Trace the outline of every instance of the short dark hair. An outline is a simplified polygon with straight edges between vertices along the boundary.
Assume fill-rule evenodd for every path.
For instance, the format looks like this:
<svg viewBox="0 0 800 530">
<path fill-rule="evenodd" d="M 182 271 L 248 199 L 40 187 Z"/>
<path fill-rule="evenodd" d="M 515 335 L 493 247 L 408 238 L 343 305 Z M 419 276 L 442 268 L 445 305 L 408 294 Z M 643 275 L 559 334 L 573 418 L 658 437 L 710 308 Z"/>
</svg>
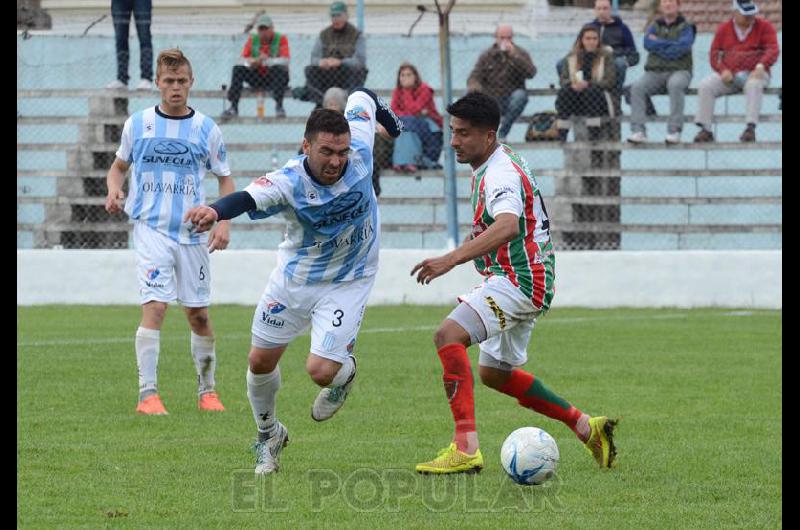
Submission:
<svg viewBox="0 0 800 530">
<path fill-rule="evenodd" d="M 449 105 L 446 110 L 452 116 L 468 121 L 472 126 L 483 127 L 490 129 L 497 130 L 500 122 L 500 111 L 499 106 L 495 98 L 480 92 L 470 92 L 455 102 Z"/>
<path fill-rule="evenodd" d="M 345 133 L 350 134 L 349 124 L 342 113 L 330 109 L 320 108 L 313 111 L 308 118 L 304 134 L 304 138 L 309 142 L 316 138 L 317 134 L 321 132 L 331 133 L 338 136 Z"/>
</svg>

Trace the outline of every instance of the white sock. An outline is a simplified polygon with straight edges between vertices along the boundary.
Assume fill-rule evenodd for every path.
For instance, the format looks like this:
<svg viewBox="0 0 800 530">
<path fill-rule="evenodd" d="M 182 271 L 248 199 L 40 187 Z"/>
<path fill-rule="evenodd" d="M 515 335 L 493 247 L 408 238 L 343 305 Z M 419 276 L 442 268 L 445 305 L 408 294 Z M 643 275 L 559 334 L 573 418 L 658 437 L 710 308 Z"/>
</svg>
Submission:
<svg viewBox="0 0 800 530">
<path fill-rule="evenodd" d="M 201 394 L 208 392 L 213 391 L 215 386 L 215 379 L 214 379 L 216 363 L 215 346 L 215 338 L 213 335 L 209 336 L 200 336 L 191 331 L 191 352 L 196 367 L 198 378 L 198 393 Z"/>
<path fill-rule="evenodd" d="M 149 395 L 157 393 L 157 368 L 160 346 L 160 330 L 156 330 L 140 327 L 138 327 L 135 339 L 135 348 L 137 360 L 139 388 L 139 396 L 140 400 Z"/>
<path fill-rule="evenodd" d="M 344 385 L 355 371 L 355 363 L 353 357 L 348 356 L 330 383 L 327 387 L 331 388 Z"/>
<path fill-rule="evenodd" d="M 248 367 L 246 379 L 247 379 L 247 393 L 251 406 L 256 424 L 259 432 L 266 433 L 272 430 L 275 425 L 276 420 L 275 413 L 275 397 L 281 385 L 280 367 L 278 365 L 273 372 L 264 374 L 253 374 Z"/>
</svg>

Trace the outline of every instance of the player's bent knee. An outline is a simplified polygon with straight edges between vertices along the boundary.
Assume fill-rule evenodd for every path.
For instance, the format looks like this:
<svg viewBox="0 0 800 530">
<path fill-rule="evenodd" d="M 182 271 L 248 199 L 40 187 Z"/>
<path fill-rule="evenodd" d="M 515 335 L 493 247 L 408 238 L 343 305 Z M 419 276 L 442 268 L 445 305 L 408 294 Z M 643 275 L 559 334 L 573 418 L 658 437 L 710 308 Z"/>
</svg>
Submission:
<svg viewBox="0 0 800 530">
<path fill-rule="evenodd" d="M 498 390 L 505 384 L 510 376 L 510 372 L 494 369 L 484 366 L 479 366 L 479 375 L 481 382 L 486 386 Z"/>
<path fill-rule="evenodd" d="M 471 343 L 469 335 L 460 325 L 453 321 L 445 320 L 435 333 L 433 339 L 435 345 L 438 349 L 448 344 L 458 343 L 468 347 Z"/>
<path fill-rule="evenodd" d="M 322 358 L 311 353 L 307 359 L 306 368 L 307 372 L 313 381 L 318 385 L 323 387 L 330 384 L 338 372 L 342 365 L 332 360 Z"/>
<path fill-rule="evenodd" d="M 278 363 L 278 359 L 270 355 L 263 350 L 252 348 L 248 355 L 248 364 L 251 372 L 259 374 L 270 373 L 274 370 Z"/>
</svg>

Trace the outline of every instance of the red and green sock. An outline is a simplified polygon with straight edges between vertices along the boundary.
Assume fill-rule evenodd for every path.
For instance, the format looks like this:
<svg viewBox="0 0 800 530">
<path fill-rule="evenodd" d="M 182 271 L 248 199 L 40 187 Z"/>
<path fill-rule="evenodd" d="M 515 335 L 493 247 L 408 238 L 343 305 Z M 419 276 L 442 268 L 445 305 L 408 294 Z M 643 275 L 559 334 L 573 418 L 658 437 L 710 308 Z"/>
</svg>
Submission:
<svg viewBox="0 0 800 530">
<path fill-rule="evenodd" d="M 454 440 L 458 449 L 463 452 L 469 452 L 471 439 L 474 446 L 477 440 L 474 407 L 474 381 L 465 345 L 454 343 L 441 347 L 437 352 L 444 368 L 443 379 L 445 389 L 455 423 L 455 433 Z"/>
<path fill-rule="evenodd" d="M 528 408 L 564 423 L 584 442 L 588 440 L 590 432 L 588 422 L 589 417 L 571 404 L 548 389 L 543 383 L 532 374 L 515 368 L 508 380 L 498 391 L 516 398 L 521 406 Z"/>
</svg>

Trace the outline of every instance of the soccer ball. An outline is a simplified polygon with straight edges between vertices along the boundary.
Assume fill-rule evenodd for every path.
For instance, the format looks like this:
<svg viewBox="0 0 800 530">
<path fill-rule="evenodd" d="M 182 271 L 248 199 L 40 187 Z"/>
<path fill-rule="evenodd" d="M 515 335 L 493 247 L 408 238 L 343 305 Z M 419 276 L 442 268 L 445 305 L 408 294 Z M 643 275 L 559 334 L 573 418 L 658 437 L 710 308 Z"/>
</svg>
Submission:
<svg viewBox="0 0 800 530">
<path fill-rule="evenodd" d="M 559 457 L 559 451 L 555 441 L 548 433 L 541 429 L 534 427 L 523 427 L 512 432 L 503 443 L 501 450 L 501 462 L 503 467 L 508 474 L 516 483 L 524 485 L 539 485 L 551 478 L 555 471 Z"/>
</svg>

